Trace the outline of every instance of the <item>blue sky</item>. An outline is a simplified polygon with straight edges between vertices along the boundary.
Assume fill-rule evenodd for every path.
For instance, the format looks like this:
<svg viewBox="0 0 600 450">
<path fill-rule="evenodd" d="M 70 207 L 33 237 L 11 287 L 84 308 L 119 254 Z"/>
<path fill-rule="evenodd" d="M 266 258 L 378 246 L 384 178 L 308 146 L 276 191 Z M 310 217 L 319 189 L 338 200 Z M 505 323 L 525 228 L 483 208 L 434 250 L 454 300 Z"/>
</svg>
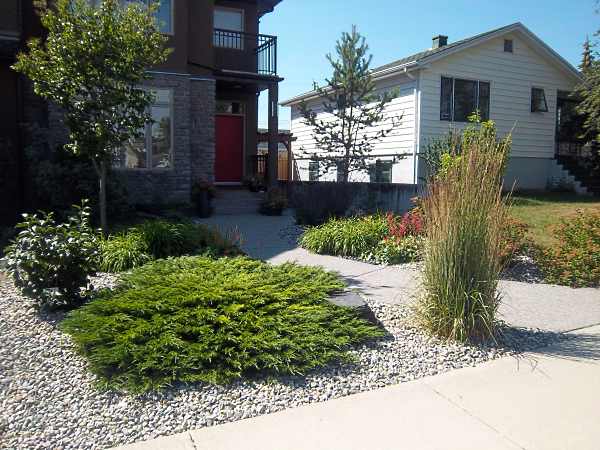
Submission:
<svg viewBox="0 0 600 450">
<path fill-rule="evenodd" d="M 512 23 L 520 21 L 572 64 L 578 65 L 581 58 L 581 46 L 587 34 L 591 36 L 600 28 L 600 15 L 596 13 L 596 0 L 486 0 L 482 1 L 466 0 L 422 0 L 418 1 L 398 0 L 283 0 L 274 13 L 266 15 L 261 22 L 261 33 L 277 35 L 279 44 L 278 53 L 278 71 L 285 80 L 280 86 L 280 101 L 311 89 L 313 80 L 320 82 L 332 72 L 324 55 L 334 52 L 335 42 L 343 31 L 349 31 L 354 23 L 367 39 L 373 58 L 373 67 L 384 64 L 430 47 L 432 36 L 439 34 L 448 35 L 451 42 Z M 267 116 L 265 94 L 260 97 L 259 126 L 266 127 Z M 290 120 L 289 108 L 280 108 L 280 128 L 288 128 Z"/>
</svg>

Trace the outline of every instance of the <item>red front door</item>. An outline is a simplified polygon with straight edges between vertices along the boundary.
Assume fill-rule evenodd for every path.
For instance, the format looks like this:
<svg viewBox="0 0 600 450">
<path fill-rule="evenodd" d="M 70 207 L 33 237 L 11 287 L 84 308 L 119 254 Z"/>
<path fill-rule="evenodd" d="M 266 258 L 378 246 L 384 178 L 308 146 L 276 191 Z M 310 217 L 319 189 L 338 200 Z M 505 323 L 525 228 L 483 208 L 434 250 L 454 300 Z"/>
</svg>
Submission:
<svg viewBox="0 0 600 450">
<path fill-rule="evenodd" d="M 225 115 L 217 115 L 215 120 L 216 124 L 216 147 L 215 176 L 216 182 L 241 182 L 243 173 L 243 156 L 244 126 L 243 117 L 239 116 Z"/>
</svg>

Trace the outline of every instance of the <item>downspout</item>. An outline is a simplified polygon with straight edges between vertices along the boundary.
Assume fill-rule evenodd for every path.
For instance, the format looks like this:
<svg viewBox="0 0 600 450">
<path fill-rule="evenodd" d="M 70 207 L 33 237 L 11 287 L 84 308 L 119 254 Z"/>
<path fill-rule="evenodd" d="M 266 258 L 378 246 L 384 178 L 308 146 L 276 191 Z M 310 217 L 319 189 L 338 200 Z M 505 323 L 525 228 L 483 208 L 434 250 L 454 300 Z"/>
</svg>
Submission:
<svg viewBox="0 0 600 450">
<path fill-rule="evenodd" d="M 415 137 L 413 159 L 413 184 L 418 185 L 419 160 L 420 144 L 420 136 L 421 132 L 420 127 L 421 116 L 420 112 L 421 94 L 420 84 L 421 76 L 421 70 L 419 70 L 416 78 L 415 95 L 415 124 L 414 129 Z"/>
</svg>

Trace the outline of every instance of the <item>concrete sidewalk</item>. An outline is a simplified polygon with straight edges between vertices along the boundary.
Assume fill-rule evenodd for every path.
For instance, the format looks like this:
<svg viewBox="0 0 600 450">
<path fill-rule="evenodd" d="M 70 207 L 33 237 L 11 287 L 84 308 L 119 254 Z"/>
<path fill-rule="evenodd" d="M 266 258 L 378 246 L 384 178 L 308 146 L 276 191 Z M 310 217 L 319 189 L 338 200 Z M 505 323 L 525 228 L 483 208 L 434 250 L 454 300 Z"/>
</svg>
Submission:
<svg viewBox="0 0 600 450">
<path fill-rule="evenodd" d="M 572 333 L 570 338 L 535 354 L 527 354 L 518 359 L 509 357 L 481 365 L 374 391 L 215 427 L 203 429 L 121 448 L 129 450 L 343 450 L 442 449 L 470 450 L 522 449 L 531 450 L 599 450 L 600 443 L 600 326 Z"/>
</svg>

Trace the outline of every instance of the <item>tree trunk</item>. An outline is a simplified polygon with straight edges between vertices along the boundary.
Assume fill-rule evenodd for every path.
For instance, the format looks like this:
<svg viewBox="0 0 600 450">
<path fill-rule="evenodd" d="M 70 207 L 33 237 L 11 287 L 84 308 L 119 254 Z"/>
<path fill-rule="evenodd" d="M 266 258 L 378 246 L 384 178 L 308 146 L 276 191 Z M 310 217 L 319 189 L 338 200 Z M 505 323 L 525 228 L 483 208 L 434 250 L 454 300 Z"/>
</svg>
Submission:
<svg viewBox="0 0 600 450">
<path fill-rule="evenodd" d="M 105 237 L 108 236 L 107 219 L 106 192 L 106 162 L 101 160 L 99 168 L 99 199 L 100 217 L 101 229 Z"/>
</svg>

